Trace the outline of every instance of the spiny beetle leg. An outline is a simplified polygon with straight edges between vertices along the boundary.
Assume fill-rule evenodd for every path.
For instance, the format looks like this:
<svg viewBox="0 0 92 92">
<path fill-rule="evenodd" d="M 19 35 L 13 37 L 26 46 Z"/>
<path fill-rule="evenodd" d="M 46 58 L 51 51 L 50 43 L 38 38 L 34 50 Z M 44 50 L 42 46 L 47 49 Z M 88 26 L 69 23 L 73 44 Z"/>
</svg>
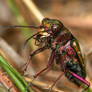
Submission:
<svg viewBox="0 0 92 92">
<path fill-rule="evenodd" d="M 48 92 L 51 92 L 53 87 L 54 87 L 58 80 L 60 80 L 60 78 L 64 75 L 65 69 L 64 62 L 61 55 L 58 55 L 60 62 L 60 63 L 62 67 L 64 72 L 62 72 L 56 80 L 52 85 L 50 88 L 50 91 Z"/>
<path fill-rule="evenodd" d="M 36 50 L 32 53 L 30 54 L 30 58 L 31 60 L 33 56 L 45 50 L 46 48 L 46 46 L 45 46 L 43 47 L 42 47 Z"/>
<path fill-rule="evenodd" d="M 21 75 L 24 76 L 26 76 L 24 74 L 27 70 L 28 64 L 29 66 L 30 61 L 27 61 L 26 63 L 22 65 L 19 69 L 21 70 L 22 67 Z"/>
<path fill-rule="evenodd" d="M 31 60 L 33 56 L 45 50 L 47 48 L 45 46 L 36 50 L 31 54 L 30 53 L 30 58 Z M 26 62 L 22 67 L 26 67 L 23 69 L 23 74 L 22 75 L 24 75 L 24 73 L 25 73 L 30 62 L 31 61 Z"/>
<path fill-rule="evenodd" d="M 60 78 L 64 75 L 65 69 L 64 62 L 61 55 L 58 55 L 60 62 L 60 63 L 62 67 L 64 72 L 62 72 L 56 80 L 51 86 L 49 92 L 53 91 L 52 90 L 52 89 L 58 81 L 59 79 L 60 81 Z"/>
<path fill-rule="evenodd" d="M 60 62 L 60 63 L 62 67 L 64 72 L 62 72 L 56 80 L 51 86 L 49 92 L 53 91 L 52 90 L 52 89 L 58 81 L 59 79 L 60 81 L 60 78 L 64 75 L 65 69 L 64 62 L 61 55 L 58 55 Z"/>
<path fill-rule="evenodd" d="M 59 55 L 60 62 L 64 72 L 65 72 L 64 60 L 63 59 L 61 55 Z"/>
<path fill-rule="evenodd" d="M 50 67 L 54 60 L 55 53 L 54 50 L 53 50 L 50 57 L 49 62 L 46 68 L 45 68 L 33 76 L 34 78 L 28 85 L 26 88 L 26 91 L 32 83 L 33 80 L 39 76 L 39 75 Z M 24 92 L 25 92 L 25 91 L 24 90 Z"/>
<path fill-rule="evenodd" d="M 45 68 L 36 74 L 34 75 L 34 79 L 35 78 L 40 74 L 46 70 L 50 67 L 54 60 L 55 53 L 54 50 L 53 50 L 50 57 L 49 62 L 46 68 Z"/>
<path fill-rule="evenodd" d="M 62 72 L 59 76 L 51 86 L 49 92 L 51 92 L 53 87 L 55 86 L 55 85 L 60 79 L 64 74 L 64 72 Z"/>
</svg>

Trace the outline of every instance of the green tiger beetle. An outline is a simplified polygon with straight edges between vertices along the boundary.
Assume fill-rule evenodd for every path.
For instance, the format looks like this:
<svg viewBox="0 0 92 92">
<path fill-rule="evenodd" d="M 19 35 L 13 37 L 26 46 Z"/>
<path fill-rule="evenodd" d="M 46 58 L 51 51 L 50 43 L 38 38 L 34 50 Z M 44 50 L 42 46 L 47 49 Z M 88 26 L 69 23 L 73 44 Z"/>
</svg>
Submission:
<svg viewBox="0 0 92 92">
<path fill-rule="evenodd" d="M 82 55 L 79 44 L 77 40 L 72 34 L 59 20 L 55 19 L 44 18 L 42 21 L 41 25 L 37 27 L 33 26 L 12 26 L 15 27 L 26 27 L 38 29 L 40 29 L 43 31 L 40 31 L 33 35 L 28 38 L 25 42 L 24 46 L 26 45 L 28 41 L 32 38 L 35 39 L 35 46 L 36 44 L 39 48 L 32 53 L 30 54 L 30 58 L 31 60 L 33 56 L 47 49 L 50 49 L 52 51 L 48 62 L 48 65 L 42 70 L 35 75 L 34 78 L 37 78 L 39 74 L 40 74 L 46 70 L 55 62 L 56 62 L 56 64 L 60 65 L 62 73 L 61 74 L 53 84 L 51 87 L 52 88 L 60 78 L 64 75 L 72 82 L 78 86 L 81 87 L 84 83 L 86 86 L 83 91 L 87 90 L 90 85 L 90 83 L 89 82 L 85 80 L 86 74 L 84 60 L 82 56 Z M 55 59 L 56 61 L 53 60 Z"/>
</svg>

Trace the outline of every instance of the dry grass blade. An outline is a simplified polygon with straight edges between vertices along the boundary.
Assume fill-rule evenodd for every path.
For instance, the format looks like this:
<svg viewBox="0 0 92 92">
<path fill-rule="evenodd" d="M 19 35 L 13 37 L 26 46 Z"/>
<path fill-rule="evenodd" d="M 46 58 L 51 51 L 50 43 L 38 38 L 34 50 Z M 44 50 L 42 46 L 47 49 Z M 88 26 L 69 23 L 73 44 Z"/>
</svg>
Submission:
<svg viewBox="0 0 92 92">
<path fill-rule="evenodd" d="M 50 86 L 46 83 L 45 82 L 41 82 L 41 81 L 33 80 L 34 79 L 28 78 L 28 77 L 25 77 L 25 80 L 29 82 L 32 81 L 32 85 L 36 86 L 37 87 L 47 92 L 49 91 Z M 57 87 L 55 87 L 52 89 L 52 92 L 65 92 L 58 89 Z M 33 80 L 33 81 L 32 80 Z"/>
<path fill-rule="evenodd" d="M 24 65 L 26 63 L 23 58 L 22 58 L 16 53 L 12 47 L 7 44 L 7 42 L 5 42 L 1 37 L 0 39 L 0 53 L 5 57 L 8 62 L 9 60 L 9 64 L 10 63 L 13 65 L 15 65 L 13 66 L 17 68 L 15 69 L 17 69 L 20 70 L 18 69 L 23 70 L 19 68 Z M 32 67 L 29 67 L 30 72 L 33 76 L 34 73 L 34 69 L 33 71 Z M 12 54 L 11 55 L 11 53 L 12 53 Z M 11 62 L 10 62 L 10 61 L 11 61 Z"/>
<path fill-rule="evenodd" d="M 35 21 L 41 22 L 44 17 L 41 12 L 40 12 L 36 6 L 33 2 L 33 0 L 23 0 L 23 1 L 26 5 L 30 11 L 30 13 L 32 13 L 35 17 L 37 20 Z"/>
</svg>

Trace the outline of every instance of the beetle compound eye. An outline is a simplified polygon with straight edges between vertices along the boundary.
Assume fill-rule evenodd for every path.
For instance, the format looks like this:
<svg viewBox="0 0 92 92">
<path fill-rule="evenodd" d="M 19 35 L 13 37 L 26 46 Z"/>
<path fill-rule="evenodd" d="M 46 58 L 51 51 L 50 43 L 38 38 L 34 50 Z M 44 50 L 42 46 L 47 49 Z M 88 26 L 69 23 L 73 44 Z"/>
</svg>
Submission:
<svg viewBox="0 0 92 92">
<path fill-rule="evenodd" d="M 52 31 L 55 32 L 56 32 L 60 29 L 59 25 L 53 25 L 52 27 Z"/>
<path fill-rule="evenodd" d="M 54 25 L 56 26 L 53 26 L 53 30 L 56 30 L 58 27 L 58 25 Z"/>
</svg>

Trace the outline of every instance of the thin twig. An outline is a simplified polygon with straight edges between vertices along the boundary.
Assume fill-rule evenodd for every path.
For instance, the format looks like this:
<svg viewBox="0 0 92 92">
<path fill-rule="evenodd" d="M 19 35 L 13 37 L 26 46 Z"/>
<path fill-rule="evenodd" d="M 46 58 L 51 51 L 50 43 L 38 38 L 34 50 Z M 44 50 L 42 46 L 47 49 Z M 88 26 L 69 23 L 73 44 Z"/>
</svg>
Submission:
<svg viewBox="0 0 92 92">
<path fill-rule="evenodd" d="M 40 11 L 39 11 L 37 7 L 34 3 L 33 0 L 23 0 L 23 1 L 26 5 L 30 11 L 30 13 L 31 13 L 35 16 L 37 20 L 35 21 L 41 22 L 44 17 Z"/>
</svg>

